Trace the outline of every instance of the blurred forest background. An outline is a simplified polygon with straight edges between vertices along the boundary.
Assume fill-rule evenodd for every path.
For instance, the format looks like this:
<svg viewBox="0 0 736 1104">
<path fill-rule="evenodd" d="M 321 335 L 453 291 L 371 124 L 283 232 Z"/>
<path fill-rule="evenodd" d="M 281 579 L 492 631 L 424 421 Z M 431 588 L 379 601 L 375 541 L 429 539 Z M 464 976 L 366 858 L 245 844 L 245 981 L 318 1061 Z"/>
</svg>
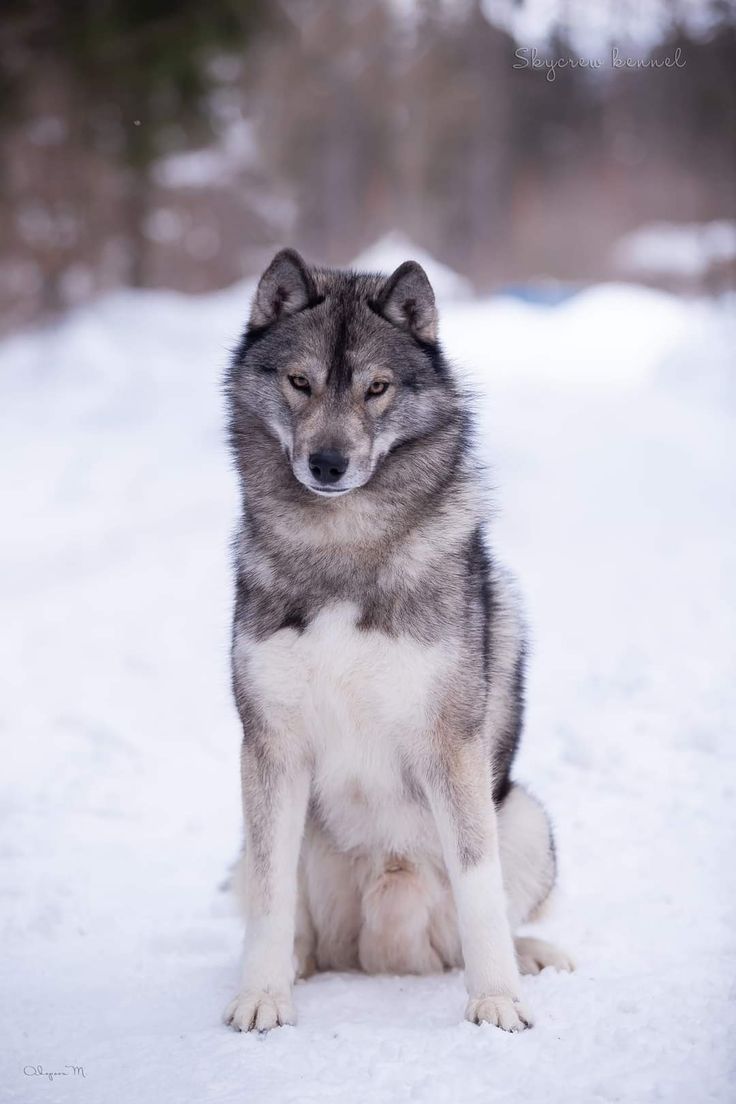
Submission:
<svg viewBox="0 0 736 1104">
<path fill-rule="evenodd" d="M 733 285 L 736 230 L 736 17 L 734 4 L 725 0 L 541 4 L 555 14 L 534 26 L 533 5 L 504 0 L 95 0 L 5 0 L 0 25 L 0 203 L 0 311 L 5 331 L 36 322 L 117 286 L 170 287 L 197 294 L 257 272 L 279 245 L 292 243 L 314 261 L 343 264 L 387 233 L 398 232 L 466 276 L 478 291 L 545 278 L 574 282 L 625 277 L 688 291 L 717 291 Z M 598 70 L 519 68 L 519 47 L 544 57 L 603 58 Z M 612 69 L 612 44 L 634 59 L 681 57 L 680 66 Z"/>
</svg>

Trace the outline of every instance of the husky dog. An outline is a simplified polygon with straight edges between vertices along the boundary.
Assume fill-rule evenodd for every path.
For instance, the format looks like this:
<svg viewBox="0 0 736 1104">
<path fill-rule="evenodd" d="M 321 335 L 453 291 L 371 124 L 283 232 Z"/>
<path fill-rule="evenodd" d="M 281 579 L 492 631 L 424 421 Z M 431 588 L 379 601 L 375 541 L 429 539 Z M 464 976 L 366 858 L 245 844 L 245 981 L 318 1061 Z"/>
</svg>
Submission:
<svg viewBox="0 0 736 1104">
<path fill-rule="evenodd" d="M 472 451 L 468 407 L 439 346 L 434 294 L 423 268 L 407 260 L 389 278 L 310 267 L 293 250 L 279 252 L 259 281 L 248 325 L 228 372 L 230 437 L 242 487 L 242 521 L 236 541 L 236 589 L 232 649 L 233 689 L 243 728 L 242 768 L 245 844 L 240 866 L 247 917 L 242 987 L 224 1020 L 243 1031 L 293 1023 L 292 983 L 315 969 L 421 974 L 464 965 L 469 1019 L 518 1032 L 533 1022 L 521 999 L 520 976 L 548 966 L 572 968 L 566 956 L 541 940 L 512 937 L 516 927 L 538 914 L 555 882 L 555 855 L 548 817 L 539 803 L 509 777 L 522 723 L 524 638 L 512 589 L 486 550 L 482 531 L 484 504 Z"/>
</svg>

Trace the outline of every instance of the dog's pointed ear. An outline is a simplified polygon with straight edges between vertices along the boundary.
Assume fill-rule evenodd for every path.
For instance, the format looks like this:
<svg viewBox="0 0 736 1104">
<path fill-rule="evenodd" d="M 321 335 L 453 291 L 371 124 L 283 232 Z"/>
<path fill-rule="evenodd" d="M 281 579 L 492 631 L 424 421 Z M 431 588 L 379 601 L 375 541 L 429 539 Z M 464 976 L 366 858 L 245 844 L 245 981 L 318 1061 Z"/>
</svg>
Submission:
<svg viewBox="0 0 736 1104">
<path fill-rule="evenodd" d="M 315 290 L 313 280 L 305 263 L 299 254 L 293 249 L 285 249 L 278 252 L 260 278 L 253 301 L 249 322 L 249 327 L 258 328 L 268 325 L 282 317 L 293 314 L 303 309 L 315 298 Z"/>
<path fill-rule="evenodd" d="M 399 327 L 406 330 L 422 342 L 433 343 L 437 341 L 438 317 L 434 293 L 425 271 L 417 262 L 409 260 L 401 264 L 387 280 L 380 292 L 375 304 L 385 318 Z"/>
</svg>

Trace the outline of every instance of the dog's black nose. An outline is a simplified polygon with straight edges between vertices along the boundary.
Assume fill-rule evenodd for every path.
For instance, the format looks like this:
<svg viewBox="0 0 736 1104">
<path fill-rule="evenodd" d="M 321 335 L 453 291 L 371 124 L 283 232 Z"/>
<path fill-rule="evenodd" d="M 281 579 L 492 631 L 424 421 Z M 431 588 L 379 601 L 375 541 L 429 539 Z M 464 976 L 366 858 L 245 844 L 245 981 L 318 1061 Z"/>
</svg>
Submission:
<svg viewBox="0 0 736 1104">
<path fill-rule="evenodd" d="M 308 461 L 310 470 L 315 479 L 322 484 L 332 484 L 338 482 L 349 466 L 349 459 L 336 450 L 328 449 L 311 453 Z"/>
</svg>

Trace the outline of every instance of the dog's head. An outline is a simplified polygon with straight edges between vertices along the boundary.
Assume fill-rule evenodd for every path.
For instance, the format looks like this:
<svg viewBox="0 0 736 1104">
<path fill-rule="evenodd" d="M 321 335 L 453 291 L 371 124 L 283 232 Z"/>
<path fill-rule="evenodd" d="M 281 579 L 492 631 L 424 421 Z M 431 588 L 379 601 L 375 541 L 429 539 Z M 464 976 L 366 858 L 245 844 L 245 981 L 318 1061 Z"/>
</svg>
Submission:
<svg viewBox="0 0 736 1104">
<path fill-rule="evenodd" d="M 389 278 L 308 267 L 295 251 L 285 250 L 278 253 L 259 280 L 247 329 L 234 360 L 233 397 L 236 408 L 255 418 L 282 447 L 296 480 L 311 493 L 333 499 L 366 485 L 402 446 L 428 436 L 440 427 L 449 410 L 441 397 L 451 383 L 437 343 L 437 313 L 433 291 L 425 272 L 417 262 L 405 261 Z M 259 475 L 250 469 L 249 480 Z"/>
</svg>

